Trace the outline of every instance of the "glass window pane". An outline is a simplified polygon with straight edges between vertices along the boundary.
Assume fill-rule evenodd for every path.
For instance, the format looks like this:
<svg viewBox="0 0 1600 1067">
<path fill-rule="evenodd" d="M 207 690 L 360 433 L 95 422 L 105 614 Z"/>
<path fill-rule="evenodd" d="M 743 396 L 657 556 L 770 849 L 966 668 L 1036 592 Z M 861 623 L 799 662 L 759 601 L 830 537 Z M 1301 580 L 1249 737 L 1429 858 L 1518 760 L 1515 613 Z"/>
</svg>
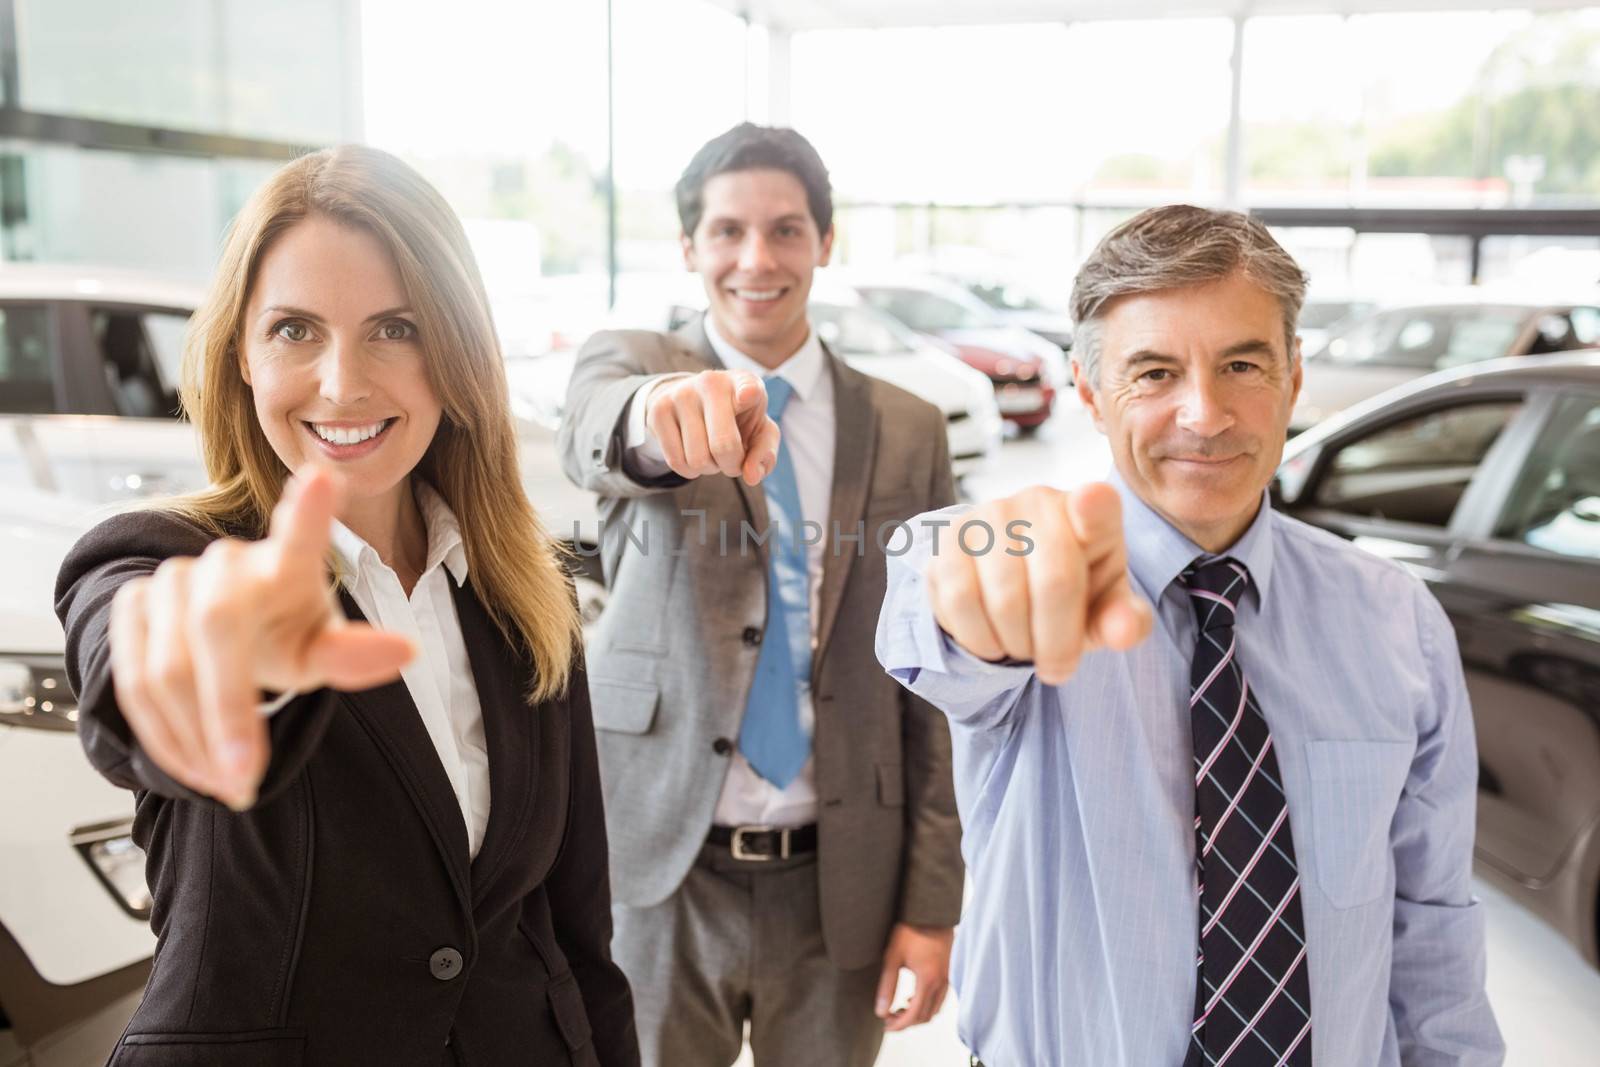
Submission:
<svg viewBox="0 0 1600 1067">
<path fill-rule="evenodd" d="M 1318 506 L 1358 516 L 1446 527 L 1478 466 L 1522 402 L 1498 401 L 1458 406 L 1411 417 L 1342 447 L 1332 458 L 1313 498 Z"/>
<path fill-rule="evenodd" d="M 213 54 L 214 6 L 209 0 L 143 0 L 135 5 L 115 0 L 80 0 L 71 4 L 51 0 L 16 0 L 20 104 L 31 110 L 109 120 L 191 129 L 221 129 L 223 114 L 218 80 L 219 58 Z"/>
<path fill-rule="evenodd" d="M 41 306 L 0 306 L 0 413 L 50 413 L 56 410 L 53 364 L 50 341 L 48 310 Z"/>
<path fill-rule="evenodd" d="M 30 110 L 129 123 L 305 143 L 328 143 L 353 137 L 357 86 L 348 76 L 359 44 L 347 20 L 352 8 L 342 0 L 287 0 L 266 4 L 252 0 L 72 0 L 16 0 L 20 105 Z"/>
<path fill-rule="evenodd" d="M 100 267 L 120 267 L 198 281 L 208 276 L 219 252 L 222 232 L 249 192 L 277 166 L 269 162 L 229 161 L 106 151 L 87 152 L 63 146 L 0 144 L 0 173 L 5 176 L 7 210 L 1 218 L 4 258 L 22 261 L 93 264 Z"/>
<path fill-rule="evenodd" d="M 97 309 L 91 317 L 92 332 L 103 360 L 103 371 L 119 415 L 140 418 L 175 417 L 178 413 L 178 400 L 175 389 L 163 380 L 153 345 L 144 328 L 144 316 L 136 311 Z"/>
<path fill-rule="evenodd" d="M 1532 452 L 1497 524 L 1495 535 L 1564 555 L 1600 559 L 1600 402 L 1590 398 L 1568 398 L 1559 405 Z"/>
<path fill-rule="evenodd" d="M 181 377 L 183 344 L 189 323 L 189 316 L 160 312 L 151 312 L 144 315 L 143 323 L 146 336 L 154 355 L 161 382 L 167 391 L 175 391 Z"/>
</svg>

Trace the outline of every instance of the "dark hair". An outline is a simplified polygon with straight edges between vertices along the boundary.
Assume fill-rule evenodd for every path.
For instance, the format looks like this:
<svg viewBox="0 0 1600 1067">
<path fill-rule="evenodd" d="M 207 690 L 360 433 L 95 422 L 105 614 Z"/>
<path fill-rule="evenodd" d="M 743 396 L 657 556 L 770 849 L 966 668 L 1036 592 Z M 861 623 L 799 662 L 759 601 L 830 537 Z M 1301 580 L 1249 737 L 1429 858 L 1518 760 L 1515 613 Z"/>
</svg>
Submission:
<svg viewBox="0 0 1600 1067">
<path fill-rule="evenodd" d="M 703 186 L 712 178 L 723 173 L 757 169 L 781 170 L 793 175 L 805 189 L 811 215 L 821 234 L 829 233 L 833 219 L 832 193 L 828 172 L 815 148 L 797 131 L 784 127 L 767 127 L 745 122 L 712 139 L 699 149 L 676 184 L 675 191 L 678 212 L 683 233 L 692 237 L 702 218 L 704 210 Z"/>
</svg>

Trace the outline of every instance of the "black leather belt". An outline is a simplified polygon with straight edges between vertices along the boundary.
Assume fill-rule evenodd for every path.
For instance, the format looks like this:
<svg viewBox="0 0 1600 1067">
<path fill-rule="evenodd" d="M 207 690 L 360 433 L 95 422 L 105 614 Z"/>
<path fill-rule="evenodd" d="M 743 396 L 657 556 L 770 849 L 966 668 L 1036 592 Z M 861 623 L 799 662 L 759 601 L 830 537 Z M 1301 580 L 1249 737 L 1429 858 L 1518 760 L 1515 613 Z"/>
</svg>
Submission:
<svg viewBox="0 0 1600 1067">
<path fill-rule="evenodd" d="M 817 828 L 815 823 L 795 828 L 776 828 L 764 826 L 747 826 L 735 827 L 713 826 L 706 841 L 713 846 L 729 848 L 735 859 L 754 862 L 763 862 L 787 858 L 798 854 L 814 852 L 817 846 Z"/>
</svg>

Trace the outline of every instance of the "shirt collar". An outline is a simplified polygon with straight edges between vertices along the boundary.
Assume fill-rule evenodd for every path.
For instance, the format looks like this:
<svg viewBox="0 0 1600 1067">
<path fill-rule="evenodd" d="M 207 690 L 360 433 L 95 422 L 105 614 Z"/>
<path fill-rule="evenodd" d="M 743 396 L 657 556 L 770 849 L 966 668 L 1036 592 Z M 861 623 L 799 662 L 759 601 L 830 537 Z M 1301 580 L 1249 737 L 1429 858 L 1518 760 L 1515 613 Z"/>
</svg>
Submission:
<svg viewBox="0 0 1600 1067">
<path fill-rule="evenodd" d="M 1129 487 L 1119 471 L 1114 469 L 1109 480 L 1121 497 L 1123 508 L 1123 523 L 1131 571 L 1151 599 L 1158 600 L 1173 581 L 1199 556 L 1212 556 L 1196 545 Z M 1264 603 L 1271 579 L 1273 556 L 1272 511 L 1267 492 L 1263 490 L 1257 515 L 1242 536 L 1220 555 L 1230 556 L 1245 565 L 1260 604 Z"/>
<path fill-rule="evenodd" d="M 764 378 L 770 376 L 782 376 L 788 381 L 794 393 L 801 401 L 805 401 L 815 393 L 826 370 L 826 357 L 816 330 L 810 330 L 805 341 L 796 352 L 775 369 L 769 369 L 747 356 L 722 337 L 716 328 L 712 316 L 708 313 L 703 320 L 706 335 L 714 352 L 729 370 L 745 370 Z"/>
<path fill-rule="evenodd" d="M 464 584 L 468 572 L 467 559 L 457 518 L 435 489 L 419 478 L 412 482 L 414 495 L 428 533 L 428 546 L 423 575 L 443 563 L 459 587 Z M 384 566 L 377 552 L 362 538 L 336 518 L 332 523 L 331 544 L 349 580 L 353 580 L 363 567 Z"/>
</svg>

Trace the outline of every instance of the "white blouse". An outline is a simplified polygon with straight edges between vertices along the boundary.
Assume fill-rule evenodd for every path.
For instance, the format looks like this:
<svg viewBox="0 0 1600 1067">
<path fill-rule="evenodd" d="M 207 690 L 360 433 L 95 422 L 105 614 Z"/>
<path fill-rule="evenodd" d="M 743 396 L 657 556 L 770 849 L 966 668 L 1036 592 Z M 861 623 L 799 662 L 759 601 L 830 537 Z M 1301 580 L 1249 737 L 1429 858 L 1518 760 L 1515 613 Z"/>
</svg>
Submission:
<svg viewBox="0 0 1600 1067">
<path fill-rule="evenodd" d="M 402 679 L 419 712 L 459 804 L 467 829 L 471 857 L 476 857 L 484 837 L 490 813 L 489 764 L 481 706 L 449 582 L 462 586 L 467 576 L 467 559 L 456 517 L 433 488 L 417 480 L 414 491 L 429 537 L 424 570 L 408 598 L 396 574 L 363 539 L 335 519 L 331 543 L 343 566 L 343 584 L 372 626 L 412 638 L 420 654 L 401 670 Z"/>
</svg>

